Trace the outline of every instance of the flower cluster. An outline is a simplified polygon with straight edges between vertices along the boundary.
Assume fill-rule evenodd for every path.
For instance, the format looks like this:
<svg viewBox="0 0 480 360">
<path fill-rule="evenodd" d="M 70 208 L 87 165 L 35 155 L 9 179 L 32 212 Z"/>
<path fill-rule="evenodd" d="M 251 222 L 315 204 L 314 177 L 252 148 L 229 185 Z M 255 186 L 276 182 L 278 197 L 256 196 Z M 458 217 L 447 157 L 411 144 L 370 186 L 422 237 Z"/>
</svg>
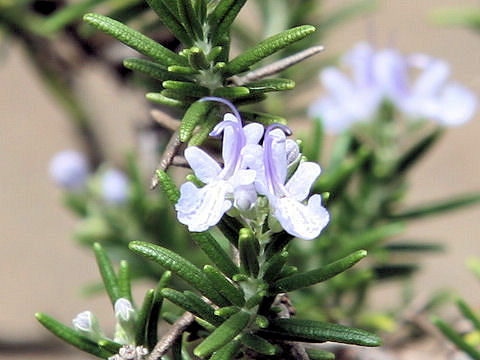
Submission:
<svg viewBox="0 0 480 360">
<path fill-rule="evenodd" d="M 225 114 L 223 121 L 216 126 L 210 135 L 217 136 L 223 133 L 223 144 L 222 151 L 223 167 L 214 159 L 198 147 L 192 146 L 185 149 L 185 156 L 196 177 L 205 185 L 199 188 L 192 182 L 187 182 L 180 187 L 181 196 L 176 206 L 178 220 L 189 227 L 190 231 L 201 232 L 217 224 L 225 213 L 235 207 L 243 221 L 248 223 L 249 214 L 260 208 L 259 199 L 268 198 L 269 216 L 277 220 L 283 229 L 290 234 L 308 240 L 317 237 L 329 221 L 329 214 L 321 204 L 321 195 L 314 195 L 305 203 L 312 185 L 320 174 L 320 166 L 312 162 L 300 162 L 299 146 L 293 141 L 285 137 L 291 133 L 287 127 L 279 124 L 271 125 L 265 132 L 262 125 L 255 123 L 242 126 L 241 118 L 236 108 L 225 99 L 208 97 L 202 101 L 219 101 L 228 105 L 234 112 Z M 298 165 L 295 171 L 288 179 L 289 169 Z M 263 136 L 263 145 L 259 144 Z"/>
<path fill-rule="evenodd" d="M 313 117 L 320 117 L 328 131 L 336 133 L 348 128 L 355 122 L 371 119 L 378 110 L 382 102 L 387 100 L 406 116 L 413 119 L 425 119 L 432 120 L 444 126 L 454 126 L 467 122 L 474 114 L 477 104 L 476 97 L 467 89 L 457 83 L 447 82 L 450 71 L 449 66 L 445 61 L 422 54 L 417 54 L 406 56 L 391 48 L 376 51 L 368 43 L 360 43 L 344 56 L 343 63 L 352 71 L 353 79 L 348 79 L 338 68 L 330 67 L 323 70 L 320 75 L 321 82 L 328 92 L 326 96 L 319 99 L 310 106 L 309 115 Z M 415 80 L 411 82 L 412 72 L 417 71 L 418 75 Z"/>
</svg>

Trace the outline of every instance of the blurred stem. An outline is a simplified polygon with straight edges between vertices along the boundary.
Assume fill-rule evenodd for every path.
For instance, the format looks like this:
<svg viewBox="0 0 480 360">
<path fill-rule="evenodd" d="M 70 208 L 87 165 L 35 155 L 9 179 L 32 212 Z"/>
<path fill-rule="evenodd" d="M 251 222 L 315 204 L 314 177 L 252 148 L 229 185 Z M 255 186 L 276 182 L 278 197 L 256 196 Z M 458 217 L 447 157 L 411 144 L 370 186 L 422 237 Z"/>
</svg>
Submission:
<svg viewBox="0 0 480 360">
<path fill-rule="evenodd" d="M 92 167 L 97 168 L 103 160 L 104 156 L 101 146 L 92 126 L 92 121 L 87 112 L 76 96 L 72 88 L 68 84 L 66 79 L 62 76 L 60 72 L 51 69 L 51 64 L 47 63 L 49 56 L 44 53 L 51 50 L 48 45 L 40 39 L 34 39 L 30 36 L 26 34 L 21 37 L 27 52 L 28 58 L 40 76 L 44 85 L 50 92 L 58 103 L 68 115 L 74 126 L 77 133 L 84 143 L 84 147 Z"/>
<path fill-rule="evenodd" d="M 15 13 L 0 12 L 0 22 L 4 24 L 9 33 L 13 35 L 19 39 L 27 53 L 27 57 L 39 75 L 44 85 L 50 92 L 58 103 L 68 115 L 84 145 L 85 151 L 93 168 L 97 168 L 103 160 L 103 152 L 92 126 L 92 121 L 81 103 L 77 98 L 72 88 L 69 83 L 70 66 L 59 56 L 57 51 L 52 48 L 49 40 L 40 36 L 33 34 L 25 24 L 22 17 L 16 18 Z"/>
</svg>

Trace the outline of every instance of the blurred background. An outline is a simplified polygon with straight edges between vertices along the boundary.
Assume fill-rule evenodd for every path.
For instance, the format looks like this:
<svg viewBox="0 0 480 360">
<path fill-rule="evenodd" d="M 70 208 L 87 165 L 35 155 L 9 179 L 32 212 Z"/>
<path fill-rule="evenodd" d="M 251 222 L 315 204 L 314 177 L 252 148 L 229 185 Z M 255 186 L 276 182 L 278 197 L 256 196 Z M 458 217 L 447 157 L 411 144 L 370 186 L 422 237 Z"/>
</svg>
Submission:
<svg viewBox="0 0 480 360">
<path fill-rule="evenodd" d="M 35 311 L 45 312 L 68 324 L 78 312 L 88 309 L 97 314 L 105 330 L 111 328 L 113 319 L 110 306 L 104 294 L 84 299 L 78 295 L 80 287 L 98 278 L 95 262 L 91 254 L 71 241 L 71 233 L 77 221 L 59 202 L 61 193 L 49 179 L 47 169 L 49 161 L 56 152 L 68 148 L 79 148 L 79 143 L 65 114 L 42 86 L 19 45 L 8 39 L 1 39 L 0 46 L 0 203 L 0 283 L 0 358 L 31 358 L 28 346 L 52 337 L 33 319 Z M 320 61 L 324 56 L 342 54 L 357 42 L 369 39 L 378 49 L 391 45 L 406 53 L 421 52 L 447 60 L 452 67 L 452 78 L 470 88 L 480 97 L 480 35 L 469 29 L 437 26 L 431 19 L 432 11 L 442 6 L 451 6 L 453 2 L 446 0 L 380 1 L 376 10 L 339 26 L 325 40 L 326 51 L 309 61 Z M 465 267 L 465 260 L 480 253 L 480 206 L 417 222 L 409 227 L 408 234 L 423 234 L 423 238 L 438 241 L 446 245 L 447 251 L 428 257 L 414 281 L 418 296 L 427 295 L 438 288 L 453 287 L 467 299 L 478 299 L 479 286 Z M 476 117 L 466 125 L 449 130 L 433 151 L 418 164 L 411 179 L 408 205 L 480 190 L 480 110 Z M 144 100 L 144 90 L 127 88 L 93 62 L 84 67 L 77 85 L 80 96 L 88 106 L 105 148 L 113 160 L 121 161 L 125 152 L 135 146 L 135 126 L 139 121 L 148 117 L 150 105 Z M 395 297 L 394 289 L 384 288 L 376 301 L 380 307 L 389 296 Z M 346 1 L 324 0 L 326 11 L 333 10 Z M 35 358 L 67 357 L 67 353 L 48 353 L 48 349 Z M 477 0 L 457 0 L 455 6 L 477 6 Z M 312 89 L 305 103 L 319 95 L 322 89 Z M 74 352 L 69 358 L 86 358 L 82 353 Z M 140 295 L 147 285 L 140 283 L 137 290 Z"/>
</svg>

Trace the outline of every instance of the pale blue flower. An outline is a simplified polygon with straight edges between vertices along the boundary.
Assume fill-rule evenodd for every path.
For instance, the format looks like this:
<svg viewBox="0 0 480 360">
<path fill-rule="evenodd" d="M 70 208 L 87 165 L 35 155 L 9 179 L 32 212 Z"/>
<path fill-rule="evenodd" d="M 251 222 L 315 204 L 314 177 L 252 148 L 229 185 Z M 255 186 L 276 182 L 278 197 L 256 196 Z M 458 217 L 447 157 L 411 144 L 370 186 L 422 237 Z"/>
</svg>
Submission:
<svg viewBox="0 0 480 360">
<path fill-rule="evenodd" d="M 86 183 L 89 173 L 89 166 L 86 158 L 82 153 L 72 150 L 64 150 L 64 151 L 57 153 L 50 162 L 49 167 L 49 172 L 50 176 L 57 185 L 67 190 L 76 191 L 83 189 Z"/>
<path fill-rule="evenodd" d="M 115 205 L 119 205 L 125 203 L 128 198 L 129 192 L 129 181 L 126 175 L 122 171 L 115 169 L 108 169 L 103 173 L 102 178 L 102 188 L 101 193 L 103 198 L 106 203 Z"/>
<path fill-rule="evenodd" d="M 350 127 L 357 122 L 373 118 L 384 100 L 390 101 L 397 109 L 408 117 L 414 119 L 423 118 L 431 120 L 445 126 L 452 126 L 461 124 L 471 119 L 476 109 L 477 101 L 473 93 L 459 84 L 448 82 L 450 71 L 448 64 L 442 60 L 433 58 L 423 54 L 405 56 L 396 50 L 391 48 L 376 51 L 368 44 L 362 43 L 357 45 L 343 57 L 343 64 L 351 70 L 353 79 L 351 80 L 339 70 L 333 67 L 326 68 L 320 75 L 321 82 L 327 91 L 327 95 L 314 102 L 309 109 L 309 116 L 314 117 L 320 117 L 329 132 L 336 133 Z M 418 72 L 418 76 L 413 79 L 413 72 Z"/>
<path fill-rule="evenodd" d="M 287 182 L 288 163 L 285 133 L 290 134 L 290 130 L 284 126 L 276 124 L 269 127 L 265 134 L 263 145 L 264 154 L 263 159 L 263 168 L 257 168 L 256 188 L 259 194 L 265 195 L 268 199 L 273 215 L 287 233 L 309 241 L 317 237 L 329 221 L 329 213 L 321 204 L 321 197 L 318 193 L 312 196 L 304 203 L 310 192 L 311 187 L 320 174 L 321 170 L 319 165 L 313 162 L 302 162 Z"/>
<path fill-rule="evenodd" d="M 98 320 L 94 314 L 90 311 L 85 311 L 78 314 L 72 321 L 73 326 L 76 331 L 94 341 L 98 341 L 100 339 L 104 337 L 99 325 Z"/>
<path fill-rule="evenodd" d="M 121 344 L 130 344 L 134 343 L 135 335 L 135 323 L 137 314 L 132 304 L 128 299 L 124 298 L 120 298 L 115 301 L 114 307 L 115 315 L 117 322 L 114 337 L 114 341 L 115 341 Z"/>
<path fill-rule="evenodd" d="M 189 231 L 201 232 L 217 224 L 225 213 L 234 206 L 241 210 L 248 210 L 256 200 L 257 196 L 254 185 L 256 175 L 255 171 L 249 168 L 254 163 L 261 159 L 262 149 L 258 144 L 263 134 L 263 125 L 253 123 L 242 127 L 241 118 L 236 108 L 229 101 L 219 98 L 209 98 L 203 99 L 222 102 L 228 105 L 234 112 L 225 114 L 223 121 L 218 124 L 209 135 L 214 136 L 220 136 L 223 132 L 222 156 L 224 164 L 222 168 L 217 161 L 198 147 L 191 146 L 186 149 L 184 154 L 195 175 L 205 186 L 199 188 L 191 182 L 187 182 L 180 187 L 181 196 L 175 207 L 179 221 L 188 226 Z"/>
</svg>

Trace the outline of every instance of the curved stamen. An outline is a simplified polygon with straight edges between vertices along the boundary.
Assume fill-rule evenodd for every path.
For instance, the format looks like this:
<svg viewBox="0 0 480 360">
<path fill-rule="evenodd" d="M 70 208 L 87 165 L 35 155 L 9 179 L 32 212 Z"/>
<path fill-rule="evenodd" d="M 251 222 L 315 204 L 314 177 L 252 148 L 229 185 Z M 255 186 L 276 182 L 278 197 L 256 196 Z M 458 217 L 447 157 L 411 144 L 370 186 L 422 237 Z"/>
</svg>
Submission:
<svg viewBox="0 0 480 360">
<path fill-rule="evenodd" d="M 221 174 L 222 177 L 226 177 L 231 176 L 240 165 L 241 151 L 246 144 L 246 137 L 243 130 L 241 117 L 239 112 L 235 106 L 228 100 L 218 97 L 204 97 L 199 100 L 200 102 L 209 101 L 213 101 L 222 103 L 228 106 L 232 110 L 233 114 L 237 119 L 239 121 L 224 120 L 217 125 L 210 134 L 212 136 L 219 136 L 228 126 L 232 127 L 234 134 L 234 140 L 235 142 L 232 148 L 231 161 L 225 163 L 224 168 Z"/>
<path fill-rule="evenodd" d="M 264 158 L 265 174 L 268 187 L 271 193 L 277 195 L 286 196 L 288 193 L 282 181 L 278 178 L 277 173 L 273 160 L 273 155 L 272 151 L 273 145 L 273 138 L 270 134 L 272 130 L 278 129 L 282 130 L 286 135 L 291 135 L 292 131 L 286 126 L 281 124 L 271 124 L 267 129 L 265 133 L 264 142 Z"/>
</svg>

